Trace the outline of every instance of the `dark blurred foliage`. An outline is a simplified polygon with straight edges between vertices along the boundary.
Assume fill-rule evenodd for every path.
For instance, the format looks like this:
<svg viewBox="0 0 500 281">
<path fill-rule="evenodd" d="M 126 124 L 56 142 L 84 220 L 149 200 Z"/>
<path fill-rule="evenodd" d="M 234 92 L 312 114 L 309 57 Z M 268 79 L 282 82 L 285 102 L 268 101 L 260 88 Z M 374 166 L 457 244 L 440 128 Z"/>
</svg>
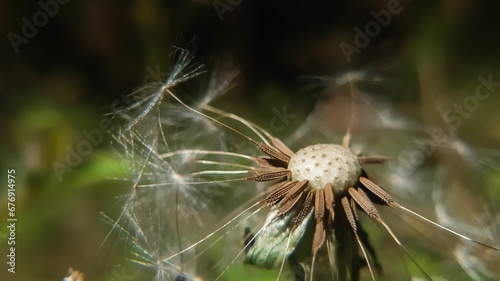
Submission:
<svg viewBox="0 0 500 281">
<path fill-rule="evenodd" d="M 352 62 L 348 64 L 339 46 L 342 41 L 352 44 L 355 25 L 361 28 L 374 19 L 370 12 L 387 8 L 388 1 L 375 0 L 355 1 L 235 1 L 240 3 L 220 16 L 214 7 L 218 1 L 71 1 L 59 5 L 59 10 L 16 52 L 9 40 L 8 33 L 22 34 L 24 16 L 31 22 L 36 12 L 42 11 L 39 1 L 0 1 L 0 33 L 3 37 L 0 46 L 0 128 L 3 133 L 0 143 L 2 181 L 6 176 L 6 168 L 17 168 L 18 261 L 17 280 L 60 280 L 70 265 L 81 270 L 92 280 L 109 280 L 111 265 L 119 263 L 115 254 L 125 249 L 112 237 L 103 242 L 110 229 L 100 218 L 99 211 L 116 212 L 115 196 L 119 195 L 120 182 L 104 179 L 121 176 L 109 154 L 111 139 L 107 134 L 91 155 L 59 181 L 53 170 L 54 161 L 64 161 L 68 147 L 75 147 L 83 138 L 81 131 L 98 128 L 104 114 L 109 112 L 112 102 L 147 82 L 152 82 L 151 68 L 167 72 L 172 61 L 173 46 L 194 51 L 198 62 L 206 64 L 208 72 L 219 62 L 227 62 L 241 70 L 236 107 L 253 109 L 257 120 L 269 120 L 274 103 L 278 100 L 290 105 L 297 112 L 307 113 L 318 98 L 320 91 L 312 91 L 319 81 L 303 77 L 333 75 L 361 68 L 370 68 L 376 73 L 387 71 L 399 81 L 396 91 L 388 91 L 387 97 L 398 103 L 423 103 L 425 112 L 425 103 L 419 92 L 426 82 L 421 76 L 435 77 L 447 91 L 467 87 L 472 92 L 479 76 L 491 73 L 499 78 L 500 40 L 497 29 L 500 1 L 401 1 L 402 13 L 392 16 L 391 21 L 360 53 L 352 55 Z M 485 138 L 472 139 L 480 145 L 492 146 L 499 140 L 500 120 L 487 120 L 491 125 L 478 126 L 485 121 L 479 116 L 462 129 L 465 135 L 476 136 L 484 133 Z M 5 256 L 2 249 L 0 279 L 12 278 L 5 270 Z M 6 200 L 1 199 L 2 223 Z M 434 112 L 421 118 L 432 120 Z M 2 184 L 0 198 L 5 198 Z"/>
</svg>

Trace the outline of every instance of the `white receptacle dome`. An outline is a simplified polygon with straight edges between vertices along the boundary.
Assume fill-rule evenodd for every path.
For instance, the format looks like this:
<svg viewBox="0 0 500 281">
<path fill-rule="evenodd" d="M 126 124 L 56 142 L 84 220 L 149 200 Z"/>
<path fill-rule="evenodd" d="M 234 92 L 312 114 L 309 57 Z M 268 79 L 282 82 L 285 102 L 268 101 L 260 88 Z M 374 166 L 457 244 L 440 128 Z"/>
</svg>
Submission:
<svg viewBox="0 0 500 281">
<path fill-rule="evenodd" d="M 335 194 L 341 194 L 348 188 L 354 186 L 361 174 L 361 167 L 356 155 L 352 153 L 349 149 L 340 145 L 332 144 L 316 144 L 301 149 L 294 154 L 291 158 L 288 168 L 291 172 L 291 178 L 298 181 L 305 180 L 309 180 L 309 186 L 314 190 L 323 189 L 327 184 L 331 185 Z"/>
</svg>

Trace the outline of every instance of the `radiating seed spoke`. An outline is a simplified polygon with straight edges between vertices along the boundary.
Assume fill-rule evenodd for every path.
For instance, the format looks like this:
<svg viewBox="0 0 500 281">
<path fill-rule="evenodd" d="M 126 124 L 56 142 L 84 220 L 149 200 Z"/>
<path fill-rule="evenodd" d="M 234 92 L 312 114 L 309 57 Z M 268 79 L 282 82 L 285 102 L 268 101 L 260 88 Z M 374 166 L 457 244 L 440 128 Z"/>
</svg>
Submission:
<svg viewBox="0 0 500 281">
<path fill-rule="evenodd" d="M 294 153 L 291 149 L 286 146 L 281 140 L 275 137 L 272 137 L 271 140 L 274 146 L 289 157 L 291 157 Z"/>
<path fill-rule="evenodd" d="M 309 213 L 314 205 L 312 204 L 314 197 L 314 192 L 310 190 L 307 194 L 305 199 L 298 214 L 297 214 L 293 220 L 294 224 L 292 231 L 293 232 L 300 224 Z"/>
<path fill-rule="evenodd" d="M 259 182 L 268 181 L 283 178 L 289 175 L 291 171 L 281 168 L 273 168 L 271 169 L 260 169 L 255 171 L 255 176 L 248 178 L 249 180 L 253 180 Z"/>
<path fill-rule="evenodd" d="M 351 208 L 353 213 L 356 220 L 359 220 L 359 217 L 357 212 L 356 203 L 354 199 L 352 198 L 348 201 L 350 201 Z"/>
<path fill-rule="evenodd" d="M 334 210 L 335 200 L 333 192 L 333 190 L 330 184 L 327 184 L 325 187 L 324 191 L 325 201 L 325 206 L 328 211 L 329 211 L 331 219 L 331 221 L 334 221 L 335 214 Z"/>
<path fill-rule="evenodd" d="M 284 162 L 284 163 L 288 163 L 290 159 L 290 157 L 289 157 L 277 149 L 267 144 L 262 142 L 254 141 L 254 142 L 258 149 L 268 155 Z"/>
<path fill-rule="evenodd" d="M 363 210 L 367 215 L 373 218 L 379 218 L 379 216 L 378 212 L 375 207 L 371 202 L 368 197 L 365 197 L 356 190 L 353 188 L 349 188 L 348 191 L 351 196 L 351 197 Z"/>
<path fill-rule="evenodd" d="M 322 220 L 317 220 L 316 223 L 315 230 L 313 238 L 313 241 L 312 252 L 314 258 L 321 247 L 322 247 L 325 241 L 326 237 L 326 232 L 324 228 L 324 225 Z"/>
<path fill-rule="evenodd" d="M 350 225 L 357 237 L 357 228 L 355 219 L 353 213 L 352 213 L 349 201 L 347 197 L 344 197 L 341 199 L 341 203 L 347 218 Z"/>
<path fill-rule="evenodd" d="M 388 160 L 386 157 L 380 156 L 358 156 L 358 159 L 361 164 L 377 164 L 384 163 Z"/>
<path fill-rule="evenodd" d="M 389 205 L 393 205 L 394 201 L 388 192 L 387 192 L 376 184 L 364 177 L 360 177 L 360 181 L 365 187 L 382 200 Z"/>
<path fill-rule="evenodd" d="M 267 197 L 260 202 L 267 204 L 268 205 L 276 205 L 279 201 L 283 199 L 285 195 L 289 192 L 290 189 L 298 183 L 298 181 L 293 181 L 289 182 L 283 181 L 285 182 L 281 182 L 274 185 L 270 188 L 271 191 Z"/>
<path fill-rule="evenodd" d="M 293 198 L 302 193 L 307 186 L 308 185 L 308 181 L 306 180 L 302 180 L 297 184 L 293 186 L 285 196 L 283 199 L 283 201 L 287 201 L 291 198 Z"/>
<path fill-rule="evenodd" d="M 315 200 L 315 213 L 314 215 L 316 220 L 321 220 L 324 218 L 325 210 L 325 202 L 324 191 L 320 189 L 321 190 L 316 191 Z"/>
<path fill-rule="evenodd" d="M 296 198 L 291 198 L 287 200 L 283 200 L 281 204 L 277 215 L 280 216 L 281 216 L 287 213 L 296 205 L 299 200 L 303 197 L 304 193 L 300 193 L 300 195 L 295 197 Z"/>
</svg>

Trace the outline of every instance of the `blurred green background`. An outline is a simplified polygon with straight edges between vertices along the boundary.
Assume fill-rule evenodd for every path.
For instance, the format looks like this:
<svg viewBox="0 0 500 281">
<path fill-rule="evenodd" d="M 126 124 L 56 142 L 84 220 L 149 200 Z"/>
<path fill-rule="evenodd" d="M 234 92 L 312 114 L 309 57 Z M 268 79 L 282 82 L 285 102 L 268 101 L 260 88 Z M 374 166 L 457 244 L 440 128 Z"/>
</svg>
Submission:
<svg viewBox="0 0 500 281">
<path fill-rule="evenodd" d="M 426 121 L 440 126 L 440 115 L 435 109 L 433 97 L 459 103 L 476 88 L 478 76 L 492 75 L 494 81 L 500 81 L 500 37 L 498 33 L 499 1 L 400 1 L 401 13 L 393 14 L 387 26 L 382 28 L 359 53 L 353 53 L 349 64 L 339 46 L 343 41 L 354 46 L 355 26 L 362 28 L 374 18 L 370 11 L 382 11 L 393 1 L 244 1 L 96 1 L 32 1 L 0 1 L 0 8 L 0 98 L 1 158 L 0 213 L 1 225 L 6 224 L 7 169 L 16 169 L 17 272 L 14 276 L 6 271 L 6 228 L 1 226 L 0 280 L 60 280 L 70 266 L 84 272 L 89 280 L 113 280 L 112 270 L 115 264 L 122 264 L 124 247 L 113 236 L 103 243 L 110 229 L 98 214 L 102 211 L 112 216 L 120 209 L 114 198 L 120 194 L 121 183 L 110 179 L 123 176 L 110 146 L 111 137 L 106 134 L 76 166 L 58 176 L 54 169 L 53 162 L 64 163 L 69 148 L 74 148 L 86 138 L 82 132 L 96 130 L 114 101 L 147 83 L 155 81 L 171 67 L 173 45 L 195 51 L 197 61 L 206 65 L 208 72 L 219 61 L 230 62 L 242 71 L 229 108 L 257 122 L 269 122 L 275 104 L 285 104 L 302 118 L 311 110 L 321 91 L 313 90 L 315 84 L 303 76 L 326 76 L 375 65 L 382 72 L 398 64 L 398 91 L 389 91 L 386 98 L 402 108 L 411 108 Z M 500 122 L 498 92 L 465 122 L 458 131 L 465 140 L 482 147 L 499 148 Z M 56 3 L 57 10 L 44 18 L 42 3 Z M 26 21 L 38 23 L 35 30 L 26 30 Z"/>
</svg>

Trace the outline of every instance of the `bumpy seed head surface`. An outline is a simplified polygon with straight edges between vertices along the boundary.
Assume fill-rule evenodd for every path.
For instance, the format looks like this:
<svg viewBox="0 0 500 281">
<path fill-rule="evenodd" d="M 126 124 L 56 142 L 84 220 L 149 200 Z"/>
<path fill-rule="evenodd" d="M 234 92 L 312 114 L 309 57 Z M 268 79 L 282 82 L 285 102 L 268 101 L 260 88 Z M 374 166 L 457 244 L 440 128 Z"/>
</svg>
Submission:
<svg viewBox="0 0 500 281">
<path fill-rule="evenodd" d="M 324 189 L 327 184 L 331 185 L 335 194 L 342 194 L 350 187 L 354 186 L 361 174 L 361 167 L 356 155 L 352 153 L 349 149 L 340 145 L 332 144 L 316 144 L 301 149 L 292 156 L 288 168 L 291 172 L 292 180 L 300 181 L 305 180 L 309 181 L 310 187 L 314 190 Z"/>
</svg>

